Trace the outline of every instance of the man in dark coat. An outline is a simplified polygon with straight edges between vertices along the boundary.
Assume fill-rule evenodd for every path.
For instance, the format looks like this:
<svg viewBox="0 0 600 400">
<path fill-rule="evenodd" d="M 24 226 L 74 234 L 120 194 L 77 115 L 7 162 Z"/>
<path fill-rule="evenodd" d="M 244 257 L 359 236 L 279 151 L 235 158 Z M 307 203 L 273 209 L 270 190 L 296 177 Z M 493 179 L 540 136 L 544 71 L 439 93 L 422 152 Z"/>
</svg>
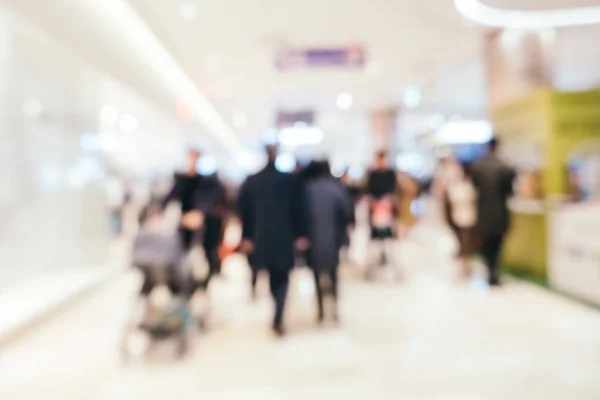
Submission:
<svg viewBox="0 0 600 400">
<path fill-rule="evenodd" d="M 238 207 L 242 225 L 242 241 L 241 250 L 252 255 L 250 258 L 254 268 L 264 268 L 269 272 L 271 293 L 275 301 L 275 311 L 272 330 L 279 336 L 283 335 L 283 315 L 289 280 L 289 274 L 294 264 L 294 245 L 299 250 L 306 250 L 308 244 L 306 238 L 307 231 L 302 186 L 297 176 L 279 172 L 275 167 L 277 152 L 276 147 L 267 147 L 268 164 L 262 171 L 248 178 L 241 188 Z"/>
<path fill-rule="evenodd" d="M 478 219 L 476 231 L 481 240 L 481 251 L 489 270 L 489 285 L 496 286 L 500 284 L 499 275 L 499 259 L 504 239 L 510 225 L 510 213 L 507 203 L 508 198 L 513 194 L 513 184 L 515 177 L 515 171 L 501 160 L 497 154 L 499 144 L 497 139 L 492 139 L 489 144 L 489 151 L 487 156 L 475 164 L 473 170 L 473 180 L 478 192 Z"/>
<path fill-rule="evenodd" d="M 220 274 L 221 264 L 219 249 L 223 241 L 224 225 L 225 220 L 229 208 L 226 193 L 225 187 L 216 175 L 205 178 L 210 195 L 211 205 L 207 211 L 204 220 L 204 226 L 203 239 L 202 243 L 209 266 L 211 276 Z"/>
</svg>

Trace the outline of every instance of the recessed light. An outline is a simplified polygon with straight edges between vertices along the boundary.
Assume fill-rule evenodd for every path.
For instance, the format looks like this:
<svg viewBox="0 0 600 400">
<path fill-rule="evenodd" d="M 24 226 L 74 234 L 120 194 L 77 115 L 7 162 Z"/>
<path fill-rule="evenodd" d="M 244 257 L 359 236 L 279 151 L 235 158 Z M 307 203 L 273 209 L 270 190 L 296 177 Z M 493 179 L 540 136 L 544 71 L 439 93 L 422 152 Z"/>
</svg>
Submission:
<svg viewBox="0 0 600 400">
<path fill-rule="evenodd" d="M 320 144 L 324 138 L 324 133 L 321 128 L 314 126 L 308 126 L 304 125 L 299 127 L 296 126 L 283 128 L 279 131 L 279 135 L 278 140 L 281 145 L 289 147 L 293 147 L 306 146 Z"/>
<path fill-rule="evenodd" d="M 197 17 L 198 12 L 196 4 L 193 1 L 189 0 L 182 0 L 179 4 L 178 10 L 180 15 L 184 20 L 188 20 L 188 21 L 196 19 Z"/>
<path fill-rule="evenodd" d="M 343 92 L 339 94 L 338 95 L 336 101 L 337 107 L 342 110 L 347 110 L 351 108 L 353 104 L 354 100 L 352 94 L 347 92 Z"/>
<path fill-rule="evenodd" d="M 353 164 L 355 165 L 350 166 L 348 170 L 348 174 L 351 179 L 354 180 L 358 180 L 362 179 L 365 174 L 365 169 L 363 165 L 357 164 Z"/>
<path fill-rule="evenodd" d="M 508 9 L 499 8 L 487 5 L 481 0 L 454 0 L 455 9 L 466 18 L 480 24 L 495 27 L 530 29 L 536 29 L 558 27 L 580 26 L 596 24 L 600 22 L 600 7 L 594 6 L 535 11 Z"/>
<path fill-rule="evenodd" d="M 278 171 L 286 173 L 292 172 L 296 166 L 296 159 L 293 154 L 287 153 L 283 153 L 278 155 L 275 162 L 275 166 Z"/>
<path fill-rule="evenodd" d="M 199 174 L 204 176 L 208 176 L 212 175 L 216 173 L 218 168 L 218 164 L 216 158 L 210 155 L 202 155 L 197 161 L 196 165 L 196 169 Z"/>
<path fill-rule="evenodd" d="M 404 89 L 403 96 L 403 102 L 405 107 L 410 108 L 415 108 L 420 104 L 421 100 L 421 92 L 419 87 L 415 85 L 409 85 Z"/>
</svg>

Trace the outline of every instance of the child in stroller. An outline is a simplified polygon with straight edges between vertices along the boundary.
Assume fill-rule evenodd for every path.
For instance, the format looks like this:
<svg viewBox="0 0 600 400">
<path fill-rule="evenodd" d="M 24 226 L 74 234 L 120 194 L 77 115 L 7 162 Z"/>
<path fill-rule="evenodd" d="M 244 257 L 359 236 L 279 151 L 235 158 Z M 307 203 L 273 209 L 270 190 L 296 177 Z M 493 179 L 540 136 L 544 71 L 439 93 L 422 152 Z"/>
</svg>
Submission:
<svg viewBox="0 0 600 400">
<path fill-rule="evenodd" d="M 190 301 L 197 287 L 194 281 L 192 267 L 181 242 L 180 237 L 176 231 L 169 232 L 160 213 L 150 210 L 146 210 L 141 229 L 133 244 L 132 259 L 133 266 L 142 273 L 143 282 L 139 294 L 140 312 L 129 324 L 124 338 L 123 355 L 126 360 L 130 358 L 128 345 L 129 339 L 134 332 L 142 332 L 147 334 L 150 340 L 164 339 L 176 336 L 178 340 L 178 353 L 181 357 L 187 353 L 191 334 L 195 319 L 190 306 Z"/>
</svg>

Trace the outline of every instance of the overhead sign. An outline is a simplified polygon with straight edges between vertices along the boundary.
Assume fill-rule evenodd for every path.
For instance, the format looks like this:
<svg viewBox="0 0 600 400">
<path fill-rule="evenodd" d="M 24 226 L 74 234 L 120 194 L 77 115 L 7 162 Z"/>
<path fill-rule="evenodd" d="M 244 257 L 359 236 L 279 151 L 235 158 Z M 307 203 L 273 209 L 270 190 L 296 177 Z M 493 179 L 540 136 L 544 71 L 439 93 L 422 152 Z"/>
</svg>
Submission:
<svg viewBox="0 0 600 400">
<path fill-rule="evenodd" d="M 275 62 L 278 69 L 283 71 L 287 70 L 298 69 L 329 68 L 363 68 L 365 64 L 366 58 L 364 47 L 360 45 L 355 45 L 341 48 L 297 49 L 283 49 L 277 52 Z"/>
<path fill-rule="evenodd" d="M 305 125 L 310 126 L 314 124 L 314 112 L 310 110 L 304 111 L 278 111 L 276 119 L 276 124 L 277 128 L 280 128 L 293 126 L 298 123 L 302 123 Z"/>
</svg>

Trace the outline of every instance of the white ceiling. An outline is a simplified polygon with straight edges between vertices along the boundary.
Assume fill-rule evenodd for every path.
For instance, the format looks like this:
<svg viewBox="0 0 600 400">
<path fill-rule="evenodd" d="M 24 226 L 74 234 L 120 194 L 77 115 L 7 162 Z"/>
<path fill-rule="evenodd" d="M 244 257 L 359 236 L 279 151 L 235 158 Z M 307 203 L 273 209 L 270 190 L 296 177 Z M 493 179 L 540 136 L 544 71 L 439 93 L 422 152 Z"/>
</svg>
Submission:
<svg viewBox="0 0 600 400">
<path fill-rule="evenodd" d="M 479 63 L 481 48 L 480 30 L 467 25 L 455 11 L 452 0 L 306 0 L 302 1 L 280 0 L 193 0 L 198 10 L 197 18 L 190 21 L 183 20 L 178 12 L 178 0 L 129 0 L 139 14 L 228 121 L 238 111 L 248 115 L 248 125 L 237 132 L 246 140 L 251 140 L 271 125 L 278 109 L 315 109 L 323 121 L 338 121 L 336 126 L 325 127 L 327 135 L 338 137 L 336 130 L 347 140 L 348 134 L 369 131 L 368 112 L 379 106 L 400 107 L 402 90 L 408 83 L 423 85 L 425 106 L 444 112 L 444 107 L 449 107 L 453 113 L 478 106 L 483 109 L 481 90 L 472 86 L 454 93 L 444 93 L 448 85 L 437 78 L 446 76 L 453 81 L 463 67 L 468 69 Z M 274 66 L 274 54 L 279 47 L 308 47 L 312 48 L 344 46 L 354 43 L 364 44 L 367 50 L 368 71 L 380 69 L 380 75 L 370 75 L 365 71 L 325 70 L 278 72 Z M 349 91 L 355 96 L 355 107 L 343 114 L 335 108 L 335 98 L 340 91 Z M 482 82 L 475 76 L 470 76 L 478 85 Z"/>
<path fill-rule="evenodd" d="M 348 154 L 350 158 L 368 157 L 369 112 L 379 106 L 400 107 L 403 88 L 409 84 L 421 85 L 423 92 L 422 112 L 482 114 L 485 102 L 480 29 L 466 23 L 455 11 L 452 0 L 194 0 L 198 10 L 197 19 L 190 21 L 183 20 L 178 12 L 179 0 L 106 0 L 111 3 L 128 1 L 159 40 L 229 123 L 236 112 L 245 112 L 249 124 L 236 132 L 244 146 L 257 145 L 260 133 L 272 125 L 277 109 L 315 109 L 326 132 L 326 146 Z M 169 87 L 144 60 L 137 59 L 129 44 L 94 14 L 93 3 L 105 0 L 65 0 L 58 2 L 33 0 L 0 0 L 0 4 L 13 9 L 68 46 L 97 68 L 108 73 L 174 116 L 178 99 Z M 380 70 L 379 74 L 343 70 L 278 72 L 274 66 L 274 52 L 282 46 L 317 47 L 345 46 L 354 43 L 363 43 L 367 51 L 368 71 Z M 340 91 L 349 91 L 354 95 L 355 105 L 349 112 L 336 110 L 335 97 Z M 206 135 L 206 130 L 196 123 L 199 134 Z"/>
<path fill-rule="evenodd" d="M 451 0 L 192 0 L 198 9 L 197 19 L 186 21 L 178 13 L 179 0 L 70 0 L 56 1 L 24 0 L 0 0 L 0 5 L 8 6 L 65 44 L 96 68 L 111 75 L 172 115 L 176 113 L 178 98 L 163 76 L 159 76 L 148 62 L 139 58 L 129 42 L 94 14 L 92 4 L 129 2 L 143 21 L 229 124 L 235 113 L 242 112 L 248 116 L 248 125 L 235 131 L 244 146 L 257 145 L 260 133 L 272 125 L 277 109 L 315 109 L 326 134 L 325 147 L 347 154 L 352 158 L 369 157 L 368 142 L 370 134 L 369 111 L 381 106 L 401 108 L 402 89 L 408 84 L 419 84 L 423 92 L 423 101 L 416 113 L 437 113 L 482 116 L 486 100 L 481 29 L 465 22 L 457 13 Z M 335 70 L 278 72 L 274 66 L 274 54 L 279 47 L 327 47 L 344 46 L 355 43 L 363 44 L 367 51 L 368 68 L 364 71 Z M 481 0 L 490 6 L 518 9 L 598 5 L 600 0 Z M 355 106 L 345 113 L 336 109 L 335 98 L 340 91 L 350 91 L 355 97 Z M 208 130 L 195 122 L 189 127 L 205 137 Z"/>
</svg>

